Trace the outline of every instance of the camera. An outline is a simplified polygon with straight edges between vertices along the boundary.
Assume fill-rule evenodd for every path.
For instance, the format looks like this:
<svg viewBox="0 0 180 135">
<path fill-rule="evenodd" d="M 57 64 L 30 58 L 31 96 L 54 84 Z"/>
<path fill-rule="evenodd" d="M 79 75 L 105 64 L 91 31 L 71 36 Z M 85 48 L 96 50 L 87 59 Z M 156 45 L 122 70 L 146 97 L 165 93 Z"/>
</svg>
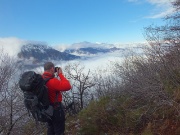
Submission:
<svg viewBox="0 0 180 135">
<path fill-rule="evenodd" d="M 60 68 L 61 67 L 55 67 L 55 72 L 57 72 Z"/>
</svg>

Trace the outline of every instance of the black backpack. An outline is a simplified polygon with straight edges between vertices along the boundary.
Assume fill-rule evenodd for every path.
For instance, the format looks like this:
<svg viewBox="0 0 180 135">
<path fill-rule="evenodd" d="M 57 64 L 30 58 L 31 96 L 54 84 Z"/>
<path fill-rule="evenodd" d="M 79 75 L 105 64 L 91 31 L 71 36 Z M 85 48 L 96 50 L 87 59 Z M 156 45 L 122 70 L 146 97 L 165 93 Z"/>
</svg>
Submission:
<svg viewBox="0 0 180 135">
<path fill-rule="evenodd" d="M 48 90 L 45 84 L 50 80 L 49 78 L 45 80 L 44 80 L 40 74 L 37 74 L 33 71 L 28 71 L 23 73 L 19 81 L 19 86 L 23 92 L 24 96 L 24 102 L 26 109 L 27 107 L 28 112 L 30 112 L 36 121 L 45 122 L 46 122 L 52 119 L 51 118 L 53 114 L 53 108 L 50 104 L 50 102 L 48 96 Z"/>
</svg>

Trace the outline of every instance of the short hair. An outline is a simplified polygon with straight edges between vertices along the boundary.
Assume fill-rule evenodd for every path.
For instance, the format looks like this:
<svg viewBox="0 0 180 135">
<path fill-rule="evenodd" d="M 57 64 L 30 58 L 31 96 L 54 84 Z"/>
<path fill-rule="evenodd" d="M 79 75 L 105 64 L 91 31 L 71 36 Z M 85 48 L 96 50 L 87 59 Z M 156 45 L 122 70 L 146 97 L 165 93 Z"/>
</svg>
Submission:
<svg viewBox="0 0 180 135">
<path fill-rule="evenodd" d="M 53 66 L 54 68 L 54 64 L 51 62 L 46 62 L 44 65 L 44 71 L 50 70 Z"/>
</svg>

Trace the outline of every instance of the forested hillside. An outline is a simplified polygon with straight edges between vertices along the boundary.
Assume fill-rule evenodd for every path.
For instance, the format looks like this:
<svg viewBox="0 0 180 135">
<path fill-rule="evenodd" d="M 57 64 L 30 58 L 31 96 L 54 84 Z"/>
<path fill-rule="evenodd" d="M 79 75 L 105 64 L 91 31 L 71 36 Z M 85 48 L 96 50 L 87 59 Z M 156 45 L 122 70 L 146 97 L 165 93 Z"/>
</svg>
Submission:
<svg viewBox="0 0 180 135">
<path fill-rule="evenodd" d="M 112 63 L 107 69 L 92 71 L 91 70 L 85 71 L 85 67 L 79 63 L 69 63 L 64 69 L 64 74 L 71 82 L 73 87 L 70 92 L 63 93 L 66 116 L 66 135 L 73 135 L 77 134 L 84 135 L 102 135 L 106 134 L 111 135 L 134 135 L 138 134 L 147 135 L 156 135 L 160 134 L 165 135 L 180 135 L 180 11 L 180 1 L 178 0 L 172 4 L 176 10 L 174 14 L 165 18 L 166 26 L 149 26 L 145 28 L 144 35 L 148 42 L 148 44 L 145 48 L 142 56 L 133 55 L 124 59 L 123 64 L 117 61 Z M 41 135 L 46 134 L 46 125 L 42 123 L 36 123 L 29 115 L 23 104 L 23 95 L 18 85 L 18 79 L 22 72 L 21 65 L 15 59 L 11 57 L 2 50 L 1 49 L 0 62 L 0 129 L 0 135 Z"/>
</svg>

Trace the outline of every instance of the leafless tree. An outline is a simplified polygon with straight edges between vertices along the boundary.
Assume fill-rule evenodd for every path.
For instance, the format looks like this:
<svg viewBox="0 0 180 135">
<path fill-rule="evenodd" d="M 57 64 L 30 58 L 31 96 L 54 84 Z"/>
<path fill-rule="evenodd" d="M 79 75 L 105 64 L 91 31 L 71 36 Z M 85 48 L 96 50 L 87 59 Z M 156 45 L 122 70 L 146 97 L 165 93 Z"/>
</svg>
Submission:
<svg viewBox="0 0 180 135">
<path fill-rule="evenodd" d="M 93 88 L 95 92 L 94 97 L 94 98 L 98 99 L 102 97 L 108 96 L 112 98 L 117 95 L 121 93 L 122 89 L 121 88 L 121 80 L 119 76 L 117 76 L 117 75 L 113 70 L 113 66 L 109 66 L 106 68 L 102 69 L 98 69 L 94 71 L 93 75 L 93 79 L 95 86 Z"/>
<path fill-rule="evenodd" d="M 1 52 L 0 59 L 0 75 L 1 73 L 0 80 L 0 104 L 1 108 L 0 115 L 0 133 L 9 135 L 10 134 L 11 134 L 14 128 L 19 121 L 23 119 L 23 118 L 26 114 L 23 109 L 23 104 L 20 92 L 19 92 L 17 76 L 16 76 L 19 70 L 19 66 L 14 58 L 11 57 L 1 49 L 0 52 Z"/>
<path fill-rule="evenodd" d="M 86 102 L 84 101 L 88 101 L 90 97 L 89 98 L 90 88 L 95 85 L 92 81 L 92 79 L 90 69 L 86 72 L 85 71 L 85 67 L 80 64 L 79 62 L 75 62 L 75 63 L 68 64 L 65 68 L 65 71 L 67 78 L 71 80 L 73 89 L 72 88 L 73 92 L 73 96 L 75 100 L 76 96 L 80 102 L 80 107 L 81 109 L 84 108 Z"/>
<path fill-rule="evenodd" d="M 29 118 L 28 112 L 25 108 L 23 101 L 23 94 L 20 90 L 18 82 L 19 80 L 20 75 L 23 70 L 21 69 L 21 65 L 18 63 L 16 58 L 14 58 L 10 57 L 7 53 L 6 54 L 2 48 L 0 51 L 1 52 L 0 57 L 0 106 L 0 134 L 5 135 L 16 134 L 20 135 L 27 134 L 37 134 L 35 133 L 36 131 L 38 135 L 42 128 L 42 127 L 39 129 L 35 129 L 36 125 L 35 120 L 32 125 L 31 123 L 32 120 L 30 116 Z M 27 129 L 31 124 L 32 126 L 33 127 Z M 33 132 L 30 132 L 32 128 L 33 130 L 34 128 Z"/>
</svg>

